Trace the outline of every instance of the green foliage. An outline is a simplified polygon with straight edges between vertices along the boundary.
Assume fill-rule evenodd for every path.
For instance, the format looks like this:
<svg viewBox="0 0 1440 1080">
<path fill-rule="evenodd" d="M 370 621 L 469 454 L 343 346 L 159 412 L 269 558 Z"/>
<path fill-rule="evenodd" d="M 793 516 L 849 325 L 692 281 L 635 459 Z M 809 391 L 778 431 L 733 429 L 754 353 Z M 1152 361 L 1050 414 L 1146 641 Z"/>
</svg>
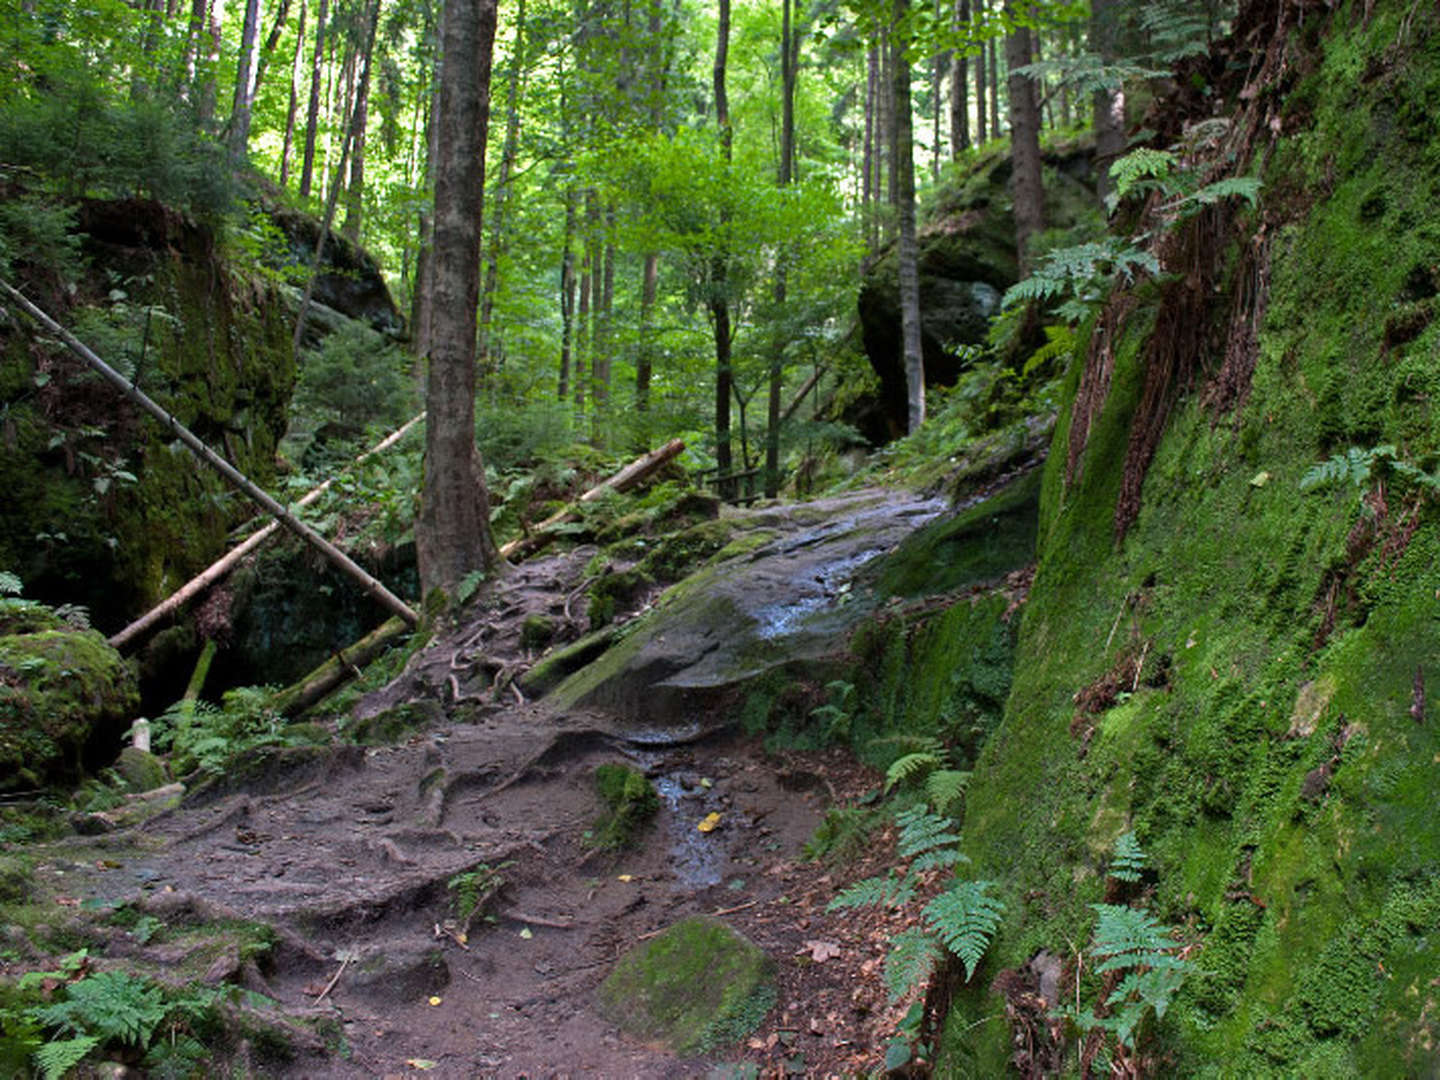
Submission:
<svg viewBox="0 0 1440 1080">
<path fill-rule="evenodd" d="M 830 699 L 827 703 L 810 711 L 810 718 L 820 724 L 822 731 L 822 744 L 846 741 L 850 736 L 853 719 L 854 684 L 843 680 L 835 680 L 826 684 L 825 688 Z"/>
<path fill-rule="evenodd" d="M 987 880 L 960 881 L 954 887 L 934 898 L 923 910 L 926 923 L 948 949 L 960 958 L 965 967 L 967 981 L 971 978 L 997 930 L 1005 910 L 1003 902 L 988 893 L 996 884 Z"/>
<path fill-rule="evenodd" d="M 75 208 L 50 196 L 29 193 L 0 201 L 0 274 L 12 280 L 23 263 L 64 283 L 74 282 L 81 274 L 79 239 L 75 232 Z"/>
<path fill-rule="evenodd" d="M 0 571 L 0 597 L 17 597 L 23 592 L 23 586 L 20 577 L 9 571 Z"/>
<path fill-rule="evenodd" d="M 1106 904 L 1093 904 L 1099 917 L 1091 949 L 1092 956 L 1099 960 L 1098 973 L 1119 972 L 1122 978 L 1104 1002 L 1113 1013 L 1097 1023 L 1114 1032 L 1122 1047 L 1134 1050 L 1137 1031 L 1148 1014 L 1160 1021 L 1194 965 L 1174 954 L 1178 947 L 1169 929 L 1160 925 L 1149 913 L 1129 907 Z"/>
<path fill-rule="evenodd" d="M 927 750 L 909 753 L 897 758 L 886 770 L 885 791 L 888 792 L 897 785 L 904 785 L 926 776 L 933 770 L 940 768 L 944 763 L 943 755 L 934 751 Z"/>
<path fill-rule="evenodd" d="M 493 867 L 482 862 L 468 870 L 452 876 L 446 884 L 451 896 L 451 909 L 463 932 L 467 930 L 477 916 L 483 914 L 485 905 L 503 889 L 506 883 L 503 872 L 511 866 L 511 862 L 505 862 Z M 492 916 L 484 915 L 486 921 L 494 921 Z"/>
<path fill-rule="evenodd" d="M 1440 476 L 1427 473 L 1415 465 L 1400 458 L 1396 446 L 1387 444 L 1364 449 L 1353 447 L 1309 468 L 1300 480 L 1300 490 L 1308 492 L 1348 484 L 1363 489 L 1374 480 L 1378 482 L 1388 479 L 1417 488 L 1428 493 L 1440 492 Z"/>
<path fill-rule="evenodd" d="M 98 972 L 68 986 L 64 1000 L 32 1011 L 35 1019 L 46 1026 L 77 1036 L 93 1036 L 99 1041 L 113 1040 L 139 1047 L 144 1047 L 168 1011 L 161 990 L 149 980 L 120 971 Z"/>
<path fill-rule="evenodd" d="M 96 1036 L 78 1036 L 78 1037 L 48 1042 L 34 1051 L 34 1061 L 41 1070 L 45 1080 L 60 1080 L 92 1050 L 101 1044 L 104 1040 Z"/>
<path fill-rule="evenodd" d="M 303 744 L 286 735 L 286 719 L 271 705 L 275 688 L 250 686 L 226 691 L 219 706 L 203 701 L 179 701 L 167 709 L 152 725 L 152 743 L 157 751 L 170 754 L 173 773 L 178 776 L 194 771 L 218 775 L 236 755 L 264 747 L 277 747 Z"/>
<path fill-rule="evenodd" d="M 911 875 L 900 876 L 893 869 L 885 875 L 874 876 L 861 880 L 844 889 L 829 901 L 825 910 L 829 912 L 865 907 L 899 908 L 913 897 L 915 881 Z"/>
<path fill-rule="evenodd" d="M 596 767 L 593 775 L 596 788 L 607 810 L 587 834 L 588 843 L 602 849 L 618 849 L 631 842 L 639 829 L 659 811 L 659 797 L 654 787 L 641 771 L 617 763 L 604 763 Z"/>
<path fill-rule="evenodd" d="M 355 436 L 374 426 L 388 430 L 413 413 L 415 406 L 415 384 L 410 372 L 411 361 L 398 347 L 367 326 L 347 319 L 339 329 L 327 335 L 319 349 L 305 356 L 300 365 L 294 403 L 307 414 L 311 424 L 330 423 Z"/>
<path fill-rule="evenodd" d="M 960 835 L 952 831 L 953 820 L 942 815 L 930 812 L 922 806 L 915 806 L 896 814 L 896 823 L 901 828 L 897 846 L 897 854 L 902 858 L 911 858 L 928 854 L 939 848 L 952 848 L 960 842 Z"/>
<path fill-rule="evenodd" d="M 804 845 L 803 852 L 806 858 L 836 863 L 847 861 L 861 855 L 868 847 L 873 833 L 883 819 L 883 812 L 867 806 L 842 807 L 830 808 L 813 835 Z"/>
<path fill-rule="evenodd" d="M 1131 884 L 1139 882 L 1147 864 L 1147 858 L 1140 846 L 1133 831 L 1129 831 L 1117 839 L 1108 871 L 1110 877 Z"/>
<path fill-rule="evenodd" d="M 1133 282 L 1139 272 L 1158 274 L 1160 268 L 1155 256 L 1133 242 L 1111 236 L 1103 239 L 1049 252 L 1030 276 L 1007 289 L 1001 305 L 1007 309 L 1031 302 L 1050 304 L 1057 301 L 1056 314 L 1069 323 L 1079 323 L 1097 307 L 1107 289 L 1117 281 Z"/>
<path fill-rule="evenodd" d="M 916 987 L 927 984 L 945 953 L 935 935 L 921 929 L 911 928 L 900 932 L 893 940 L 892 949 L 885 960 L 884 977 L 889 997 L 892 1002 L 900 1000 Z"/>
</svg>

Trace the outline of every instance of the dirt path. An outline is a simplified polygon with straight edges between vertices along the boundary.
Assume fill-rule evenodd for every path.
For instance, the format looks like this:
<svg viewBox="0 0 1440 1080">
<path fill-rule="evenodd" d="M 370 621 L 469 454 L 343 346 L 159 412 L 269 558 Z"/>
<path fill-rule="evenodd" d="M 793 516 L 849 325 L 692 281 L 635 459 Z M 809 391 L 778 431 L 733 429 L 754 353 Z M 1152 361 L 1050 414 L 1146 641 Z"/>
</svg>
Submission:
<svg viewBox="0 0 1440 1080">
<path fill-rule="evenodd" d="M 356 710 L 370 716 L 404 702 L 436 719 L 398 745 L 286 751 L 250 765 L 180 808 L 135 830 L 103 838 L 105 858 L 52 859 L 40 872 L 75 898 L 130 904 L 164 921 L 232 918 L 271 925 L 280 941 L 264 971 L 236 950 L 211 964 L 211 974 L 273 998 L 288 1016 L 331 1021 L 328 1053 L 303 1053 L 286 1067 L 266 1065 L 264 1075 L 304 1077 L 691 1077 L 719 1062 L 752 1062 L 759 1075 L 842 1075 L 875 1065 L 896 1019 L 875 974 L 890 937 L 882 924 L 822 913 L 837 886 L 822 865 L 802 860 L 802 847 L 833 803 L 855 798 L 878 781 L 841 752 L 767 756 L 756 742 L 723 732 L 682 740 L 724 726 L 702 717 L 676 716 L 659 743 L 649 722 L 591 709 L 527 702 L 513 681 L 535 658 L 520 633 L 525 618 L 544 612 L 570 637 L 582 630 L 574 608 L 587 551 L 527 563 L 507 577 L 470 619 L 418 657 L 404 676 Z M 719 915 L 776 960 L 779 1002 L 754 1037 L 705 1061 L 686 1060 L 623 1036 L 594 1010 L 595 990 L 620 955 L 678 919 L 691 914 Z M 746 561 L 767 583 L 759 603 L 784 623 L 787 573 L 801 608 L 812 613 L 840 603 L 854 568 L 936 512 L 932 504 L 890 500 L 861 512 L 900 523 L 857 545 L 841 574 L 824 545 L 841 533 L 823 513 L 755 519 L 778 536 Z M 600 853 L 585 841 L 602 808 L 592 774 L 605 761 L 644 769 L 662 797 L 658 816 L 629 851 Z M 504 883 L 486 909 L 494 920 L 464 927 L 454 911 L 456 875 L 493 873 Z M 707 834 L 695 826 L 718 813 L 720 826 Z M 883 839 L 862 863 L 884 859 Z M 802 551 L 832 568 L 820 574 Z M 738 570 L 726 580 L 743 592 Z"/>
</svg>

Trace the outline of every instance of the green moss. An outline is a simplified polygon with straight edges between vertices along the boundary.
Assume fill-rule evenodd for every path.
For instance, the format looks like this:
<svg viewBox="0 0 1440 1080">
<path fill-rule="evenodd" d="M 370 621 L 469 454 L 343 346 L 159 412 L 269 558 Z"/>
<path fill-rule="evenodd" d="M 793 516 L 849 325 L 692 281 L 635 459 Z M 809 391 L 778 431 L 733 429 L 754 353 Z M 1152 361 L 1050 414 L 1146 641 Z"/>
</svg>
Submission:
<svg viewBox="0 0 1440 1080">
<path fill-rule="evenodd" d="M 762 951 L 716 919 L 693 918 L 680 921 L 653 940 L 627 953 L 599 989 L 601 1011 L 614 1023 L 642 1038 L 662 1040 L 678 1054 L 692 1054 L 740 1040 L 762 1020 L 775 996 L 769 984 L 771 965 Z"/>
<path fill-rule="evenodd" d="M 521 643 L 524 648 L 532 650 L 542 649 L 548 645 L 553 638 L 556 630 L 553 619 L 541 614 L 533 614 L 526 617 L 521 626 Z"/>
<path fill-rule="evenodd" d="M 589 832 L 589 842 L 595 847 L 607 849 L 621 848 L 632 842 L 636 833 L 659 811 L 659 798 L 653 786 L 643 773 L 630 767 L 614 763 L 605 763 L 596 767 L 594 774 L 595 786 L 606 807 L 606 811 Z"/>
<path fill-rule="evenodd" d="M 41 786 L 48 782 L 77 779 L 82 769 L 82 755 L 90 745 L 116 739 L 139 701 L 132 671 L 96 631 L 46 630 L 0 637 L 0 790 Z"/>
<path fill-rule="evenodd" d="M 164 764 L 152 754 L 129 745 L 122 750 L 114 768 L 133 790 L 142 792 L 152 790 L 165 784 L 167 780 Z"/>
</svg>

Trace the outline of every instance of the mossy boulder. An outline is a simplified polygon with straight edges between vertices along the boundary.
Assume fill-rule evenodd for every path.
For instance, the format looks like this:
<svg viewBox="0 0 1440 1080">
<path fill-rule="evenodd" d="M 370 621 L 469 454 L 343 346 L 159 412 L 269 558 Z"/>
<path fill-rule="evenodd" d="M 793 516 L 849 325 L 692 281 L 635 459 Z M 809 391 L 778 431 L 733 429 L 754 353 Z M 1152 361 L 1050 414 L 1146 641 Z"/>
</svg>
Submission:
<svg viewBox="0 0 1440 1080">
<path fill-rule="evenodd" d="M 760 949 L 720 921 L 712 918 L 689 918 L 673 925 L 658 937 L 625 955 L 599 989 L 601 1014 L 626 1031 L 641 1038 L 662 1041 L 678 1054 L 700 1053 L 739 1041 L 755 1029 L 773 1004 L 772 964 Z"/>
<path fill-rule="evenodd" d="M 165 784 L 167 780 L 164 764 L 159 758 L 148 752 L 133 746 L 127 746 L 121 752 L 113 767 L 133 790 L 143 792 L 152 790 Z"/>
<path fill-rule="evenodd" d="M 134 674 L 98 632 L 53 629 L 0 637 L 0 791 L 75 781 L 108 743 L 111 753 L 132 716 L 138 700 Z"/>
</svg>

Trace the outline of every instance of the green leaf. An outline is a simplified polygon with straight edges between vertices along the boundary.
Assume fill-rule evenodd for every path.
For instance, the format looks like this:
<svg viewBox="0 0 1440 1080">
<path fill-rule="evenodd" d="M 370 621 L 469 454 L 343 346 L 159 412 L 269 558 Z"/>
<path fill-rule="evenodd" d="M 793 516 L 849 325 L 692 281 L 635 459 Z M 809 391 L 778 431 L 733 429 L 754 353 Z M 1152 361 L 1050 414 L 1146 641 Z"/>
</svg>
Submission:
<svg viewBox="0 0 1440 1080">
<path fill-rule="evenodd" d="M 1005 909 L 1004 903 L 987 892 L 995 883 L 987 880 L 965 881 L 932 900 L 925 908 L 923 914 L 927 923 L 950 950 L 960 958 L 965 967 L 967 982 L 972 977 L 1002 919 Z"/>
<path fill-rule="evenodd" d="M 1146 856 L 1132 830 L 1117 838 L 1108 873 L 1111 878 L 1128 883 L 1135 883 L 1140 881 L 1143 872 L 1146 868 Z"/>
<path fill-rule="evenodd" d="M 50 1042 L 35 1052 L 35 1060 L 42 1072 L 45 1080 L 60 1080 L 93 1049 L 101 1043 L 103 1039 L 93 1036 L 81 1036 L 72 1039 Z"/>
<path fill-rule="evenodd" d="M 953 821 L 948 817 L 930 812 L 921 804 L 896 814 L 896 822 L 901 831 L 897 846 L 897 854 L 903 858 L 910 858 L 939 847 L 959 844 L 960 835 L 950 831 Z"/>
<path fill-rule="evenodd" d="M 892 940 L 893 947 L 885 962 L 884 977 L 890 1001 L 897 1001 L 927 982 L 933 974 L 943 954 L 941 945 L 934 935 L 923 930 L 911 928 L 901 932 Z"/>
</svg>

